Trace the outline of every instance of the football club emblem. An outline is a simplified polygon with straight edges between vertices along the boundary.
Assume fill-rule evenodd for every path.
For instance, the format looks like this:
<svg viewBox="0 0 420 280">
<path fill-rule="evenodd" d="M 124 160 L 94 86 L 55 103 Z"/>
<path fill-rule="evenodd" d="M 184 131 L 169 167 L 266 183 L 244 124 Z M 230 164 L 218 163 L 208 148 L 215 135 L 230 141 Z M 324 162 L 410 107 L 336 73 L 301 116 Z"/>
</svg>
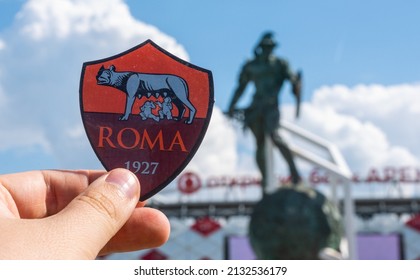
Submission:
<svg viewBox="0 0 420 280">
<path fill-rule="evenodd" d="M 82 70 L 80 85 L 80 106 L 83 123 L 91 145 L 104 167 L 108 170 L 120 167 L 128 169 L 137 175 L 141 184 L 141 201 L 146 200 L 169 184 L 187 165 L 198 149 L 203 139 L 209 123 L 214 102 L 212 73 L 208 70 L 198 67 L 171 54 L 148 39 L 143 43 L 125 52 L 108 58 L 84 63 Z"/>
</svg>

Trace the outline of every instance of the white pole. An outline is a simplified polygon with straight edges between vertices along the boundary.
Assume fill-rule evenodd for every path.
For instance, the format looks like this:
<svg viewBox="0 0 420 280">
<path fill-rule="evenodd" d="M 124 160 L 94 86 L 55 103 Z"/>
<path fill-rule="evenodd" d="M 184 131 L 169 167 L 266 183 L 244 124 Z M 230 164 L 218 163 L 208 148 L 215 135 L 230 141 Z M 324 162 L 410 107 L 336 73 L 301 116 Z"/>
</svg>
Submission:
<svg viewBox="0 0 420 280">
<path fill-rule="evenodd" d="M 358 258 L 356 244 L 356 231 L 354 225 L 354 202 L 352 198 L 351 191 L 351 187 L 349 182 L 345 182 L 344 187 L 344 219 L 346 235 L 347 240 L 348 244 L 348 254 L 350 260 L 355 260 Z"/>
<path fill-rule="evenodd" d="M 331 177 L 330 175 L 331 180 L 330 185 L 331 183 L 331 200 L 334 205 L 338 210 L 339 206 L 339 201 L 337 192 L 338 182 L 338 178 L 336 176 L 332 175 Z"/>
<path fill-rule="evenodd" d="M 265 189 L 267 194 L 273 193 L 276 189 L 277 187 L 276 180 L 274 172 L 274 163 L 273 148 L 273 144 L 270 136 L 266 134 L 265 135 L 265 157 L 266 163 L 265 161 L 266 177 L 266 184 Z"/>
</svg>

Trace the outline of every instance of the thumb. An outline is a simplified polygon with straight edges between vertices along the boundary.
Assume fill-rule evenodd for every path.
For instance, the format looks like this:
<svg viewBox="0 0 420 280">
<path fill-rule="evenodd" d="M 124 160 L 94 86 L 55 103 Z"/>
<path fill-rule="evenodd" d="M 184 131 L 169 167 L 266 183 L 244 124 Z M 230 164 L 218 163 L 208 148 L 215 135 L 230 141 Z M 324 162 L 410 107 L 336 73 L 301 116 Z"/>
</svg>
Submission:
<svg viewBox="0 0 420 280">
<path fill-rule="evenodd" d="M 118 231 L 123 226 L 130 216 L 139 200 L 140 192 L 140 185 L 136 175 L 125 169 L 116 169 L 94 181 L 84 192 L 77 197 L 64 209 L 55 218 L 58 225 L 57 231 L 61 234 L 61 239 L 65 246 L 70 250 L 68 257 L 79 259 L 93 259 L 106 244 Z M 60 231 L 59 225 L 63 226 L 62 230 Z"/>
</svg>

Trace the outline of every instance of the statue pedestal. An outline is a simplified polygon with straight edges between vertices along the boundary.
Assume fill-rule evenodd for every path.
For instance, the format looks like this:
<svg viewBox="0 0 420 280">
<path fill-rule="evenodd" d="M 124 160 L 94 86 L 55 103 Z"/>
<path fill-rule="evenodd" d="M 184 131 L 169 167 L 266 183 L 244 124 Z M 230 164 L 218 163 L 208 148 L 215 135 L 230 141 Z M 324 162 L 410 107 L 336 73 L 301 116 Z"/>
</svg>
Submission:
<svg viewBox="0 0 420 280">
<path fill-rule="evenodd" d="M 330 248 L 339 252 L 339 247 L 342 231 L 339 211 L 327 199 L 324 195 L 313 189 L 300 185 L 295 188 L 286 187 L 282 187 L 278 189 L 273 193 L 265 195 L 261 201 L 257 203 L 252 214 L 249 229 L 249 238 L 254 251 L 258 259 L 319 259 L 319 253 L 325 248 Z"/>
</svg>

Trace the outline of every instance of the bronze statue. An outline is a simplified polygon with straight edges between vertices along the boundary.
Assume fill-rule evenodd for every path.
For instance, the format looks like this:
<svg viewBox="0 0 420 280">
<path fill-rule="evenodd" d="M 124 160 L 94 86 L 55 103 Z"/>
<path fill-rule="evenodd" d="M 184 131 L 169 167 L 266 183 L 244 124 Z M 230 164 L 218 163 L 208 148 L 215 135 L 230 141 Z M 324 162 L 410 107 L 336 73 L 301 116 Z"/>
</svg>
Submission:
<svg viewBox="0 0 420 280">
<path fill-rule="evenodd" d="M 297 108 L 296 115 L 299 116 L 299 107 L 301 92 L 301 80 L 300 73 L 294 74 L 290 69 L 286 60 L 277 57 L 272 53 L 277 44 L 274 40 L 272 32 L 266 32 L 254 50 L 255 58 L 247 62 L 240 71 L 239 82 L 228 109 L 228 115 L 233 118 L 238 111 L 235 106 L 249 83 L 253 82 L 255 86 L 255 93 L 251 105 L 243 111 L 243 117 L 244 125 L 252 131 L 255 137 L 257 146 L 256 155 L 256 161 L 262 176 L 262 184 L 264 191 L 267 183 L 266 172 L 265 143 L 265 137 L 270 137 L 273 143 L 280 151 L 289 166 L 292 184 L 297 184 L 300 180 L 300 176 L 296 168 L 292 154 L 286 143 L 282 139 L 278 132 L 280 116 L 279 105 L 279 94 L 283 83 L 287 80 L 291 81 L 292 91 L 297 101 Z"/>
</svg>

